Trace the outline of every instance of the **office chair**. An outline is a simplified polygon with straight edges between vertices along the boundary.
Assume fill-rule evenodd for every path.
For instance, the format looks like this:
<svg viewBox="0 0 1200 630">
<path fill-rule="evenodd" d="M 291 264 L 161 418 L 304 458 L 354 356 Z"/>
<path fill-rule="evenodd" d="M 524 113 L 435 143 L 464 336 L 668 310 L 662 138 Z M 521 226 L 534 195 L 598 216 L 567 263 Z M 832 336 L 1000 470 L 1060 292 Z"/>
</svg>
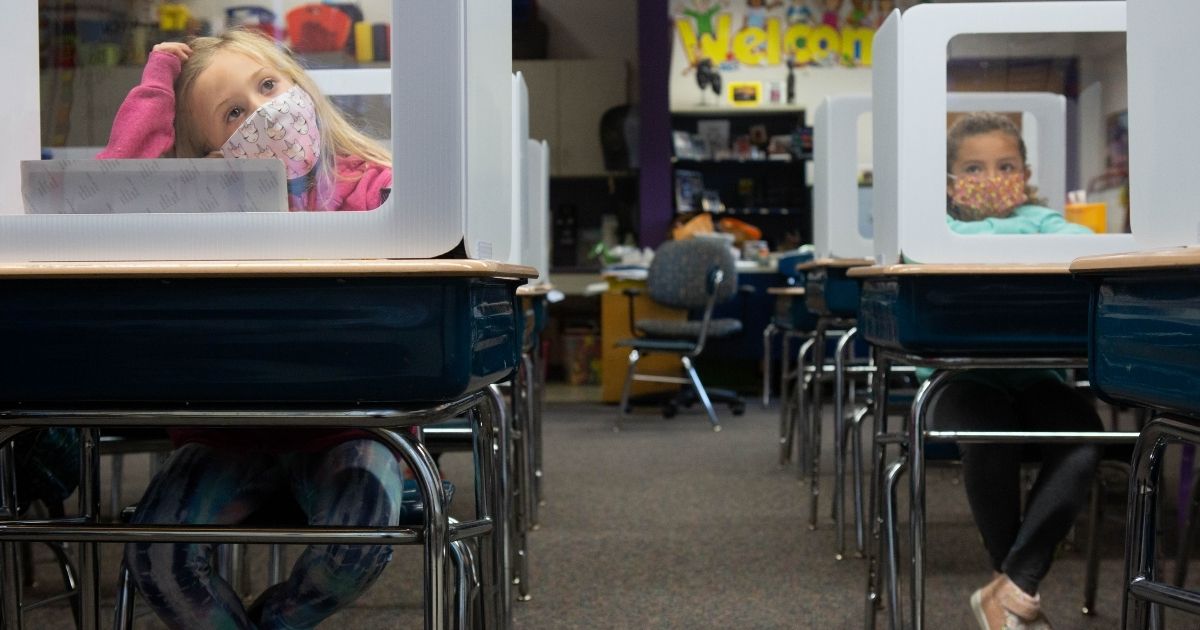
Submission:
<svg viewBox="0 0 1200 630">
<path fill-rule="evenodd" d="M 682 241 L 670 241 L 660 246 L 649 269 L 647 281 L 647 294 L 650 299 L 665 306 L 691 310 L 703 309 L 701 319 L 684 321 L 670 320 L 636 319 L 633 300 L 641 291 L 632 288 L 624 291 L 629 300 L 630 328 L 636 337 L 619 341 L 618 346 L 631 348 L 627 375 L 624 383 L 619 412 L 614 429 L 620 431 L 620 420 L 630 412 L 630 392 L 634 380 L 691 385 L 678 398 L 664 406 L 664 416 L 671 417 L 680 404 L 688 404 L 693 397 L 703 404 L 715 432 L 721 428 L 712 403 L 713 398 L 728 403 L 735 416 L 744 412 L 744 404 L 737 394 L 729 391 L 707 390 L 701 382 L 691 361 L 702 352 L 708 338 L 726 337 L 742 331 L 742 321 L 731 318 L 712 319 L 713 307 L 732 298 L 738 292 L 736 263 L 729 246 L 725 240 L 700 237 Z M 639 375 L 636 370 L 640 358 L 654 352 L 678 353 L 687 378 Z"/>
</svg>

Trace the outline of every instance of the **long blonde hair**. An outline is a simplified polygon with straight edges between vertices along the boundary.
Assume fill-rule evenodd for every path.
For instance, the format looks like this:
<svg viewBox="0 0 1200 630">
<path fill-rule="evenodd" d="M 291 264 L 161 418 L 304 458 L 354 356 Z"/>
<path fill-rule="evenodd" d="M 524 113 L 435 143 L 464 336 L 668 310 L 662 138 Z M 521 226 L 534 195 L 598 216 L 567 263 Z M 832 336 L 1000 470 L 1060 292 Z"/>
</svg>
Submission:
<svg viewBox="0 0 1200 630">
<path fill-rule="evenodd" d="M 392 159 L 389 151 L 348 122 L 339 109 L 324 96 L 290 51 L 258 31 L 236 27 L 218 36 L 193 38 L 188 43 L 193 53 L 184 64 L 175 84 L 176 104 L 175 122 L 175 157 L 202 157 L 215 148 L 208 147 L 201 137 L 187 106 L 197 77 L 208 68 L 215 54 L 221 51 L 236 52 L 279 72 L 295 85 L 308 92 L 314 102 L 321 145 L 321 159 L 317 168 L 317 187 L 319 191 L 326 188 L 322 183 L 335 181 L 334 157 L 356 157 L 375 164 L 391 167 Z"/>
</svg>

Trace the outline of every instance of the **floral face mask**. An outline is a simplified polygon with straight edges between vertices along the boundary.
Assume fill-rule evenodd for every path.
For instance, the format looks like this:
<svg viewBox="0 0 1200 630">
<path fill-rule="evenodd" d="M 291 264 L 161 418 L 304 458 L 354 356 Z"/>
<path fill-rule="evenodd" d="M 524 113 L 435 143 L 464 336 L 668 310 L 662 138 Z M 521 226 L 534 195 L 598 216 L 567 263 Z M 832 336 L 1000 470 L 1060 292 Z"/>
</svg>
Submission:
<svg viewBox="0 0 1200 630">
<path fill-rule="evenodd" d="M 1026 184 L 1023 172 L 995 176 L 950 176 L 954 182 L 951 198 L 955 212 L 960 220 L 975 221 L 991 217 L 1001 218 L 1009 216 L 1013 210 L 1027 201 Z"/>
<path fill-rule="evenodd" d="M 320 138 L 316 123 L 315 107 L 311 96 L 299 86 L 295 86 L 258 108 L 239 126 L 220 149 L 225 158 L 277 158 L 284 162 L 288 180 L 303 177 L 312 171 L 320 155 Z"/>
</svg>

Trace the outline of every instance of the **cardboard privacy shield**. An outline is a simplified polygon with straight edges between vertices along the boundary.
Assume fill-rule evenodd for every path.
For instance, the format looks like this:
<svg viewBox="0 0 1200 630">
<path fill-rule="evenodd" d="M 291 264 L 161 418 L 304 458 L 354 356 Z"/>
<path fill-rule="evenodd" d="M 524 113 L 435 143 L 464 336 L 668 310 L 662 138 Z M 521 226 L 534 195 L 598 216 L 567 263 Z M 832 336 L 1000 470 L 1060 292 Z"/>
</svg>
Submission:
<svg viewBox="0 0 1200 630">
<path fill-rule="evenodd" d="M 818 106 L 814 118 L 814 246 L 817 257 L 868 258 L 874 257 L 874 190 L 857 185 L 859 165 L 855 151 L 861 116 L 871 116 L 872 104 L 870 94 L 827 96 Z M 1061 199 L 1066 197 L 1066 99 L 1061 95 L 1050 93 L 1002 92 L 973 92 L 947 94 L 947 112 L 988 111 L 1022 113 L 1022 130 L 1033 175 L 1031 181 L 1047 199 Z"/>
<path fill-rule="evenodd" d="M 39 3 L 34 0 L 12 0 L 0 25 L 0 40 L 5 43 L 9 97 L 0 125 L 0 199 L 0 261 L 424 258 L 445 254 L 463 241 L 468 257 L 508 260 L 511 231 L 511 61 L 510 4 L 501 0 L 452 0 L 418 3 L 392 3 L 391 55 L 396 62 L 386 72 L 387 93 L 391 94 L 393 173 L 392 193 L 379 209 L 361 212 L 219 212 L 129 213 L 87 215 L 25 214 L 21 189 L 21 162 L 41 158 L 39 83 Z M 362 85 L 368 93 L 385 93 L 370 71 L 342 71 L 333 81 L 345 88 Z"/>
<path fill-rule="evenodd" d="M 525 224 L 528 231 L 523 238 L 525 256 L 521 262 L 538 270 L 539 274 L 537 282 L 548 282 L 550 263 L 549 180 L 549 146 L 547 142 L 529 139 L 527 144 L 529 219 Z"/>
<path fill-rule="evenodd" d="M 509 262 L 520 264 L 530 264 L 528 258 L 530 209 L 528 188 L 529 166 L 527 153 L 529 134 L 529 101 L 527 88 L 522 74 L 518 72 L 512 76 L 511 93 L 512 100 L 511 147 L 511 163 L 512 175 L 511 206 L 512 212 Z"/>
<path fill-rule="evenodd" d="M 1193 0 L 1135 0 L 1128 5 L 1128 30 L 1129 148 L 1131 228 L 1139 246 L 1146 248 L 1200 244 L 1200 214 L 1196 200 L 1187 190 L 1200 179 L 1200 126 L 1195 125 L 1197 105 L 1200 101 L 1200 86 L 1191 63 L 1186 61 L 1200 54 L 1200 41 L 1193 31 L 1200 22 L 1200 3 Z"/>
<path fill-rule="evenodd" d="M 1124 32 L 1125 28 L 1125 2 L 1083 1 L 1079 2 L 1022 2 L 919 5 L 902 14 L 896 10 L 875 34 L 873 86 L 874 110 L 875 255 L 878 262 L 889 263 L 905 258 L 926 263 L 986 262 L 1007 263 L 1066 262 L 1080 256 L 1134 250 L 1134 240 L 1129 234 L 1080 235 L 960 235 L 951 232 L 945 222 L 945 190 L 947 87 L 947 47 L 953 36 L 963 34 Z"/>
</svg>

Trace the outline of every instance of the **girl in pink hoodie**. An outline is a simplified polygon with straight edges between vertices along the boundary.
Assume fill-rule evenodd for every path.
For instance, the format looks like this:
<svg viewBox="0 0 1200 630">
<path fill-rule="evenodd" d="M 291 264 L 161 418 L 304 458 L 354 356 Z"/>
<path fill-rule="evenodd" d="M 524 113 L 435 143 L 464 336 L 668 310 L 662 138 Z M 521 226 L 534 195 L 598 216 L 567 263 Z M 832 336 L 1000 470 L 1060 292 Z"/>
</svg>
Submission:
<svg viewBox="0 0 1200 630">
<path fill-rule="evenodd" d="M 381 205 L 391 184 L 391 157 L 379 144 L 354 129 L 322 95 L 297 62 L 276 43 L 255 32 L 234 30 L 218 37 L 200 37 L 187 43 L 160 43 L 150 55 L 140 85 L 133 89 L 119 110 L 102 159 L 175 157 L 278 158 L 286 165 L 290 210 L 371 210 Z M 280 493 L 290 493 L 313 525 L 395 526 L 401 512 L 402 476 L 395 454 L 364 432 L 347 429 L 175 429 L 170 432 L 177 448 L 140 500 L 134 523 L 232 524 L 240 522 Z M 212 544 L 140 543 L 127 544 L 124 558 L 144 599 L 170 628 L 311 628 L 358 597 L 378 576 L 392 555 L 389 546 L 313 545 L 304 551 L 286 581 L 270 587 L 248 608 L 212 567 Z"/>
</svg>

